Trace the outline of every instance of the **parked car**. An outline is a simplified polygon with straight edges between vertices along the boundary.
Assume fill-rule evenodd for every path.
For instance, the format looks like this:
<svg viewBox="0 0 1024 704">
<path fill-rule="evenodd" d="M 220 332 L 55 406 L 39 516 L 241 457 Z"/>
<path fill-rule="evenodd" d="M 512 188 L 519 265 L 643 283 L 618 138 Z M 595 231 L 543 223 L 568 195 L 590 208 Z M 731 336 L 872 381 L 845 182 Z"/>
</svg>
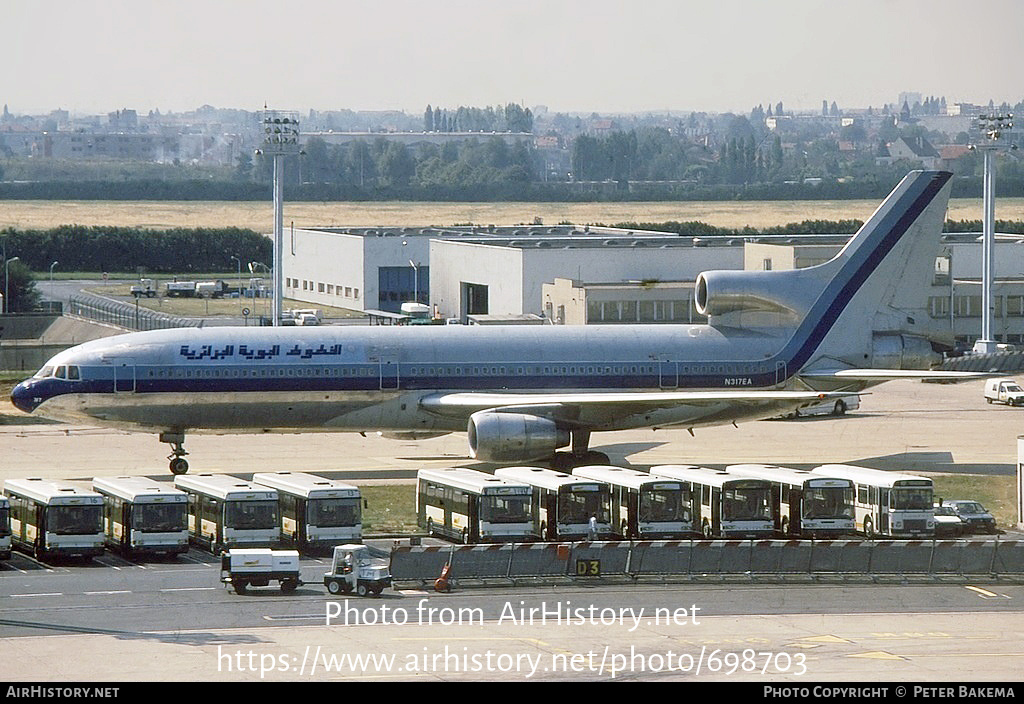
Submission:
<svg viewBox="0 0 1024 704">
<path fill-rule="evenodd" d="M 948 506 L 936 505 L 934 508 L 934 534 L 936 538 L 951 537 L 957 537 L 962 536 L 966 528 L 963 521 L 952 507 Z"/>
<path fill-rule="evenodd" d="M 793 411 L 781 417 L 786 418 L 791 418 L 820 415 L 828 415 L 839 416 L 843 415 L 849 411 L 853 411 L 859 409 L 859 396 L 853 395 L 845 398 L 817 403 L 807 407 Z"/>
<path fill-rule="evenodd" d="M 965 531 L 975 533 L 985 532 L 993 534 L 997 532 L 994 516 L 985 509 L 979 502 L 972 500 L 944 500 L 941 505 L 951 507 L 964 523 Z"/>
</svg>

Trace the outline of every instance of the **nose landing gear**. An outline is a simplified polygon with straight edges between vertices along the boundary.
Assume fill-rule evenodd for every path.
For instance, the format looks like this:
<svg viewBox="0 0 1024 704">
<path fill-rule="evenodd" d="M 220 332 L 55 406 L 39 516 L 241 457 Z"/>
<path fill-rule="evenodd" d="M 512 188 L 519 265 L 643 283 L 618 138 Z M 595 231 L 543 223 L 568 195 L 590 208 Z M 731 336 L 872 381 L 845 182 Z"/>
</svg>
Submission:
<svg viewBox="0 0 1024 704">
<path fill-rule="evenodd" d="M 166 432 L 159 435 L 159 441 L 170 444 L 172 449 L 172 454 L 168 456 L 170 470 L 173 474 L 178 475 L 184 474 L 188 471 L 189 465 L 184 456 L 188 454 L 184 449 L 183 445 L 184 441 L 184 433 L 174 433 Z"/>
</svg>

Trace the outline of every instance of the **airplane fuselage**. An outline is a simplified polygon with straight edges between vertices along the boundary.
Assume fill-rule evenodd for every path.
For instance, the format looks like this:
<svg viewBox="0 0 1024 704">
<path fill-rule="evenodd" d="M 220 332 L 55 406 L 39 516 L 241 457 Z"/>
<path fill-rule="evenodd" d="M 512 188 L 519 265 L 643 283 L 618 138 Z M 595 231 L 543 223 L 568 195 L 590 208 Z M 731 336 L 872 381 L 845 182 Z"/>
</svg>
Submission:
<svg viewBox="0 0 1024 704">
<path fill-rule="evenodd" d="M 777 355 L 784 339 L 745 331 L 724 332 L 708 325 L 631 325 L 627 326 L 545 327 L 428 326 L 399 328 L 355 326 L 182 329 L 133 333 L 88 343 L 54 357 L 43 371 L 20 387 L 14 401 L 22 409 L 69 422 L 96 422 L 142 431 L 186 431 L 266 432 L 274 430 L 465 430 L 467 413 L 426 407 L 420 402 L 435 394 L 470 391 L 542 393 L 548 391 L 667 391 L 681 389 L 780 389 L 788 379 L 790 366 Z M 617 429 L 650 425 L 650 413 L 632 421 L 627 415 L 593 421 L 596 430 Z M 658 414 L 661 424 L 679 423 L 707 414 L 685 406 Z"/>
</svg>

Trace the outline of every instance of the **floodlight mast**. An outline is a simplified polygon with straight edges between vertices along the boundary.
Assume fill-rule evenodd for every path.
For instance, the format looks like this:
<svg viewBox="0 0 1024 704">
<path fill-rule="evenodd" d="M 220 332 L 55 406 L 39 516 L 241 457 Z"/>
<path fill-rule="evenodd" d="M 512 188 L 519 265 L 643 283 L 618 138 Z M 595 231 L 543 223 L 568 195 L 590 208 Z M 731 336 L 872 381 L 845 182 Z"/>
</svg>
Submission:
<svg viewBox="0 0 1024 704">
<path fill-rule="evenodd" d="M 262 114 L 263 139 L 262 146 L 263 153 L 273 156 L 273 180 L 274 226 L 272 273 L 272 326 L 281 325 L 283 298 L 282 256 L 283 250 L 283 204 L 284 160 L 286 156 L 299 154 L 299 126 L 298 113 L 293 111 L 275 111 L 265 110 Z"/>
<path fill-rule="evenodd" d="M 983 227 L 982 250 L 982 290 L 983 310 L 981 338 L 974 343 L 973 352 L 980 354 L 988 354 L 998 351 L 997 342 L 994 338 L 993 331 L 994 301 L 994 228 L 995 216 L 994 155 L 998 151 L 1007 147 L 1000 141 L 1005 130 L 1012 128 L 1013 114 L 978 115 L 977 125 L 982 137 L 972 148 L 983 152 Z"/>
</svg>

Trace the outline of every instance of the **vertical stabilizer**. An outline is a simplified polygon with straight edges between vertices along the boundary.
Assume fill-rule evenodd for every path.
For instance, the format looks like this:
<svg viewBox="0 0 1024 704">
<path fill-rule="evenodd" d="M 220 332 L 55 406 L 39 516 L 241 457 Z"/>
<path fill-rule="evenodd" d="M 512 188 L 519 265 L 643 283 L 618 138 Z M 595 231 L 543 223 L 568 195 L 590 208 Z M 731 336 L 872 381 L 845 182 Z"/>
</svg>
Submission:
<svg viewBox="0 0 1024 704">
<path fill-rule="evenodd" d="M 934 334 L 926 307 L 935 269 L 935 259 L 940 254 L 942 229 L 949 197 L 951 173 L 941 171 L 914 171 L 906 176 L 835 258 L 819 267 L 819 272 L 827 283 L 804 322 L 815 329 L 808 331 L 810 340 L 820 336 L 821 343 L 810 354 L 808 360 L 826 357 L 854 366 L 878 366 L 874 353 L 877 339 L 899 337 L 925 342 Z M 891 356 L 892 344 L 885 344 L 886 355 Z"/>
</svg>

